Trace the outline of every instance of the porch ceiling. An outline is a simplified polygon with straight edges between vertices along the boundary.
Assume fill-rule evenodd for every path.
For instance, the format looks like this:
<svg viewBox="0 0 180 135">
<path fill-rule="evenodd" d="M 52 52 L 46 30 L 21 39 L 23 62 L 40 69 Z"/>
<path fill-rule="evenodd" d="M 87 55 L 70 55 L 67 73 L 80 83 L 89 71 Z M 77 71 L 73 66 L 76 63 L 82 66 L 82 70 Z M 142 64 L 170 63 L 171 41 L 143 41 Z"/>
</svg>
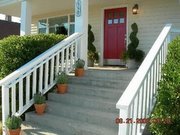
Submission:
<svg viewBox="0 0 180 135">
<path fill-rule="evenodd" d="M 58 11 L 63 10 L 75 9 L 74 8 L 74 4 L 75 0 L 52 0 L 54 1 L 46 0 L 32 0 L 32 15 L 34 16 L 49 13 Z M 0 7 L 0 13 L 4 13 L 4 14 L 16 16 L 20 16 L 21 10 L 21 3 L 22 2 L 18 1 L 15 3 Z M 89 4 L 90 6 L 94 5 L 105 4 L 105 5 L 109 3 L 109 0 L 89 0 Z M 120 0 L 111 0 L 111 2 L 116 1 L 122 1 Z"/>
</svg>

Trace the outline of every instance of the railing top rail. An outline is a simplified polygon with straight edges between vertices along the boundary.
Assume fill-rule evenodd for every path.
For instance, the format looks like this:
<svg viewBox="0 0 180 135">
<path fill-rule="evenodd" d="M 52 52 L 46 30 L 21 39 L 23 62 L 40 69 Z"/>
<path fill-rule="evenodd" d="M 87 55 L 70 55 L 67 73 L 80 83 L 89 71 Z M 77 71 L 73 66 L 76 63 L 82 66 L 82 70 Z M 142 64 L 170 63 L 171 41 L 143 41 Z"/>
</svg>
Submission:
<svg viewBox="0 0 180 135">
<path fill-rule="evenodd" d="M 132 102 L 138 92 L 138 90 L 148 72 L 148 71 L 155 59 L 163 43 L 167 36 L 170 31 L 172 25 L 171 24 L 167 24 L 163 29 L 162 31 L 153 45 L 149 52 L 144 60 L 136 73 L 123 94 L 119 100 L 116 105 L 116 108 L 121 109 L 119 108 L 123 108 L 127 109 Z"/>
<path fill-rule="evenodd" d="M 17 77 L 22 75 L 28 71 L 34 68 L 41 62 L 52 55 L 53 54 L 57 52 L 57 50 L 59 50 L 63 48 L 70 43 L 81 37 L 83 35 L 80 33 L 74 33 L 74 34 L 68 37 L 51 48 L 46 51 L 35 58 L 33 59 L 29 62 L 15 71 L 4 78 L 5 79 L 0 80 L 0 86 L 9 84 L 12 80 L 16 79 Z"/>
</svg>

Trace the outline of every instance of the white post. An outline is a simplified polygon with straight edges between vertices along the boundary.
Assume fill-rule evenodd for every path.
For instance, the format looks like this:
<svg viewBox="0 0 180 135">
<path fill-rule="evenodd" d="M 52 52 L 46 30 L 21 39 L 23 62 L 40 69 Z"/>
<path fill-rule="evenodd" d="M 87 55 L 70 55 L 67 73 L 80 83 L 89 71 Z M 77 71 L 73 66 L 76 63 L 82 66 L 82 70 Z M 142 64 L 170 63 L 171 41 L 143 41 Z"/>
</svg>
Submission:
<svg viewBox="0 0 180 135">
<path fill-rule="evenodd" d="M 75 32 L 79 32 L 84 34 L 83 35 L 80 46 L 78 48 L 78 58 L 82 58 L 81 59 L 85 60 L 85 69 L 87 69 L 87 58 L 88 44 L 87 39 L 88 41 L 88 0 L 75 0 Z"/>
<path fill-rule="evenodd" d="M 31 26 L 32 12 L 32 0 L 22 0 L 21 5 L 21 21 L 20 34 L 21 36 L 26 35 L 30 35 L 31 33 Z"/>
</svg>

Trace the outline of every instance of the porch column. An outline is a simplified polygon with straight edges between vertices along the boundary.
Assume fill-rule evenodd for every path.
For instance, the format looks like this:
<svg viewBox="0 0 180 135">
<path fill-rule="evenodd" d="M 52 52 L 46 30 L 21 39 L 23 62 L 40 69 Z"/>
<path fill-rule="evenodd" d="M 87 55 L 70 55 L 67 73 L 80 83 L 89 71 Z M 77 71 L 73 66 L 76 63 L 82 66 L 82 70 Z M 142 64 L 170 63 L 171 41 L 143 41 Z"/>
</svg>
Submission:
<svg viewBox="0 0 180 135">
<path fill-rule="evenodd" d="M 82 38 L 81 43 L 78 49 L 78 57 L 84 60 L 85 60 L 85 69 L 87 69 L 87 60 L 88 44 L 88 40 L 87 42 L 88 38 L 88 0 L 75 0 L 75 32 L 78 32 L 83 33 L 83 37 Z"/>
<path fill-rule="evenodd" d="M 20 34 L 21 36 L 26 35 L 30 35 L 31 33 L 31 27 L 32 13 L 32 0 L 22 0 L 21 5 L 21 19 Z"/>
</svg>

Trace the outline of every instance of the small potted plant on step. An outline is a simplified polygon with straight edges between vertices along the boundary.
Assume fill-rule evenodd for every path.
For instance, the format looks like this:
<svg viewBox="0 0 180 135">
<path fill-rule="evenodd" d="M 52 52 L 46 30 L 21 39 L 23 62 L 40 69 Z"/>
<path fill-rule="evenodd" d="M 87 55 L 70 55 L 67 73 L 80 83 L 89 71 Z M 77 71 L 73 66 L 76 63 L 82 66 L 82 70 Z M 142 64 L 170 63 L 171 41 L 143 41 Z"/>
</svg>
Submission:
<svg viewBox="0 0 180 135">
<path fill-rule="evenodd" d="M 5 124 L 8 129 L 7 132 L 8 130 L 8 135 L 20 135 L 21 129 L 22 119 L 19 117 L 13 115 L 13 116 L 7 118 L 5 122 Z"/>
<path fill-rule="evenodd" d="M 41 93 L 36 93 L 38 94 L 34 94 L 34 102 L 35 110 L 38 115 L 42 115 L 45 111 L 46 107 L 45 98 Z"/>
<path fill-rule="evenodd" d="M 75 76 L 76 76 L 80 77 L 84 75 L 84 69 L 85 61 L 81 59 L 78 59 L 75 63 L 74 65 L 75 69 Z"/>
<path fill-rule="evenodd" d="M 57 87 L 57 91 L 58 93 L 63 94 L 67 92 L 68 85 L 67 84 L 68 80 L 68 76 L 65 72 L 61 72 L 57 77 L 56 79 Z"/>
</svg>

